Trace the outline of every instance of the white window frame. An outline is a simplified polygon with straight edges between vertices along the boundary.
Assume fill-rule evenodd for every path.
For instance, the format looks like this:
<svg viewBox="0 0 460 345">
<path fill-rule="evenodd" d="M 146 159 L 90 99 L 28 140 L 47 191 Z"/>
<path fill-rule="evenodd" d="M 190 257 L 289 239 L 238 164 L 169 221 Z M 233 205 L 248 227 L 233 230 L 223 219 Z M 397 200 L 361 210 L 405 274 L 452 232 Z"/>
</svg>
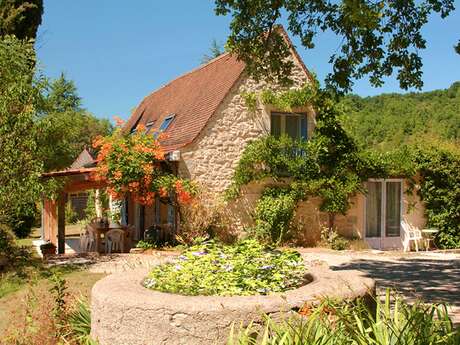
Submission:
<svg viewBox="0 0 460 345">
<path fill-rule="evenodd" d="M 302 125 L 302 118 L 303 116 L 305 120 L 306 130 L 305 128 L 306 137 L 307 141 L 309 138 L 308 125 L 308 114 L 306 113 L 296 113 L 282 112 L 272 111 L 270 114 L 270 133 L 272 133 L 272 117 L 275 116 L 279 116 L 280 118 L 280 133 L 281 135 L 286 134 L 286 116 L 297 116 L 299 119 L 300 124 L 298 128 L 299 133 L 298 134 L 298 138 L 302 138 L 301 134 L 302 132 L 301 123 Z"/>
<path fill-rule="evenodd" d="M 400 178 L 381 179 L 373 178 L 367 180 L 370 182 L 382 182 L 382 190 L 381 195 L 382 199 L 381 206 L 381 222 L 380 237 L 367 237 L 367 203 L 365 200 L 364 215 L 364 237 L 368 239 L 389 238 L 398 238 L 402 236 L 402 226 L 404 211 L 404 198 L 403 200 L 404 192 L 403 190 L 404 186 L 404 179 Z M 386 192 L 386 182 L 398 182 L 401 184 L 400 199 L 400 236 L 386 236 L 386 207 L 387 203 Z"/>
</svg>

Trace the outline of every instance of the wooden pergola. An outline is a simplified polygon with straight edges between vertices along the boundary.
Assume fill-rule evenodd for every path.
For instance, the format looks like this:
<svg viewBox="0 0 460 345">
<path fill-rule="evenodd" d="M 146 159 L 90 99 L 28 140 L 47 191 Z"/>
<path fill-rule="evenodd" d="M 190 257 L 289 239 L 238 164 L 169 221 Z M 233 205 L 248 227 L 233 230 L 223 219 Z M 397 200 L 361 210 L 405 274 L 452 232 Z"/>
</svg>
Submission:
<svg viewBox="0 0 460 345">
<path fill-rule="evenodd" d="M 52 243 L 58 247 L 58 254 L 65 254 L 65 225 L 66 227 L 65 211 L 67 200 L 67 194 L 76 192 L 85 191 L 91 189 L 98 189 L 105 188 L 104 185 L 91 179 L 91 173 L 96 169 L 94 167 L 88 168 L 71 169 L 46 173 L 42 175 L 43 179 L 52 178 L 64 179 L 64 186 L 55 200 L 47 198 L 43 199 L 43 216 L 42 220 L 43 234 L 43 239 Z"/>
</svg>

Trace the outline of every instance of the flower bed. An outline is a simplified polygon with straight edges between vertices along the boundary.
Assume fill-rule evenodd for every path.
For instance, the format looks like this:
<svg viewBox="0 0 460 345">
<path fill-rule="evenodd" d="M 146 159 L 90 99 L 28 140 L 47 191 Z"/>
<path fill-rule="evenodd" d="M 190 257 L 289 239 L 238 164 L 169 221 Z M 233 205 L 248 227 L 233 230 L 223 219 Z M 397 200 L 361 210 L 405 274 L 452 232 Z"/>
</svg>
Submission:
<svg viewBox="0 0 460 345">
<path fill-rule="evenodd" d="M 254 240 L 247 240 L 233 246 L 227 246 L 210 241 L 193 246 L 183 253 L 176 262 L 155 267 L 144 281 L 143 285 L 148 288 L 160 291 L 185 295 L 196 295 L 243 296 L 260 294 L 264 295 L 276 292 L 283 292 L 306 284 L 305 274 L 306 274 L 302 259 L 298 252 L 291 250 L 277 250 L 263 245 Z"/>
</svg>

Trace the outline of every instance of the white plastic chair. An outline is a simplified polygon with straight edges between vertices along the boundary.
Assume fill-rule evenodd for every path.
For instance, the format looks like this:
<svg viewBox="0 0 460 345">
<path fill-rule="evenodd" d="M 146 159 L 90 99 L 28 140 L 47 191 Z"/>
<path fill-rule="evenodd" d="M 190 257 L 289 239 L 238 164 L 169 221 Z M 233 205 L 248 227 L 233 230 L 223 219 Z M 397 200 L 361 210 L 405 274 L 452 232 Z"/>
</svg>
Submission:
<svg viewBox="0 0 460 345">
<path fill-rule="evenodd" d="M 412 240 L 415 244 L 415 248 L 418 253 L 418 241 L 423 239 L 422 238 L 422 234 L 420 230 L 413 227 L 405 222 L 402 222 L 402 227 L 404 231 L 404 239 L 403 244 L 404 248 L 404 252 L 409 251 L 410 251 L 410 243 Z"/>
<path fill-rule="evenodd" d="M 105 237 L 106 253 L 110 254 L 113 251 L 118 251 L 123 252 L 124 244 L 124 231 L 121 229 L 112 229 L 107 232 Z"/>
<path fill-rule="evenodd" d="M 80 252 L 82 253 L 86 253 L 88 250 L 89 239 L 88 230 L 85 228 L 84 227 L 80 233 Z"/>
<path fill-rule="evenodd" d="M 87 243 L 85 249 L 86 252 L 96 251 L 96 233 L 94 229 L 89 225 L 86 228 Z"/>
</svg>

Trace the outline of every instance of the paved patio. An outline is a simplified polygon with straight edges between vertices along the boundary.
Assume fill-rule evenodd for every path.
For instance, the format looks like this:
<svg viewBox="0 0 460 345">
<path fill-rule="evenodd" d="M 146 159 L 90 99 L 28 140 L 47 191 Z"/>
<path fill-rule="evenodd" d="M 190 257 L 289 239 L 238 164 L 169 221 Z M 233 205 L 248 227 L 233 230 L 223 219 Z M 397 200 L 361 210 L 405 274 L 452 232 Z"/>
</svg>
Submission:
<svg viewBox="0 0 460 345">
<path fill-rule="evenodd" d="M 322 262 L 327 264 L 334 270 L 356 269 L 366 273 L 370 277 L 376 280 L 378 293 L 384 295 L 386 288 L 394 288 L 410 301 L 419 298 L 431 303 L 442 302 L 449 304 L 455 324 L 460 324 L 460 252 L 444 252 L 440 251 L 412 253 L 367 251 L 363 252 L 337 252 L 320 249 L 300 249 L 307 263 L 316 264 Z"/>
</svg>

